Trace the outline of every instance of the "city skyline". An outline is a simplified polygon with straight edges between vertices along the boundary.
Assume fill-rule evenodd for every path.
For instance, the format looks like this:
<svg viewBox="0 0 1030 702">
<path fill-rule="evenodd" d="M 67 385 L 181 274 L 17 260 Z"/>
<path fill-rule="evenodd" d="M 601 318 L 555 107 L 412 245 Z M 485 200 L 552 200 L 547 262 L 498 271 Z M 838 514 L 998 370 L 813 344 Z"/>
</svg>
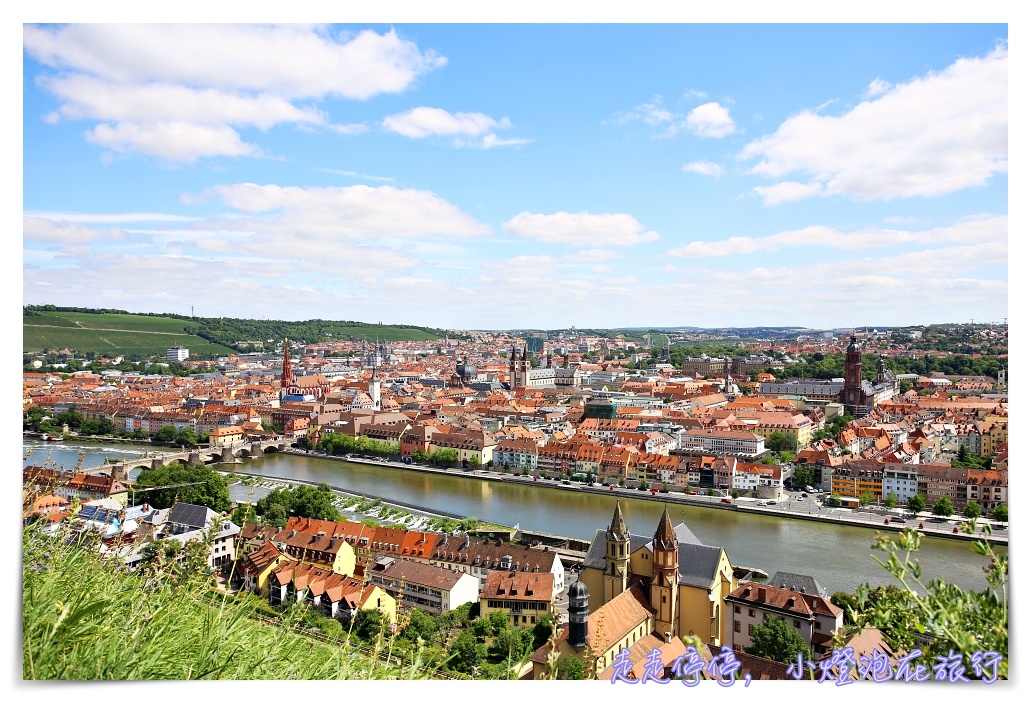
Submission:
<svg viewBox="0 0 1030 702">
<path fill-rule="evenodd" d="M 186 314 L 283 319 L 348 319 L 466 329 L 769 326 L 830 327 L 1000 321 L 1007 316 L 1008 60 L 1007 25 L 369 25 L 24 26 L 23 302 Z"/>
</svg>

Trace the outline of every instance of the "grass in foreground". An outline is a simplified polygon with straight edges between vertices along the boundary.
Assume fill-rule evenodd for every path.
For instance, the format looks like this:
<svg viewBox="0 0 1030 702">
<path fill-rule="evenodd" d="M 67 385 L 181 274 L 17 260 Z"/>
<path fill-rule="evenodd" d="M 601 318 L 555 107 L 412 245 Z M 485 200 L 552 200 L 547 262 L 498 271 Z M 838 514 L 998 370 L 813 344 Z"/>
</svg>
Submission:
<svg viewBox="0 0 1030 702">
<path fill-rule="evenodd" d="M 281 624 L 263 623 L 251 617 L 250 607 L 232 598 L 211 597 L 210 577 L 200 573 L 170 577 L 173 570 L 150 569 L 146 574 L 125 572 L 114 561 L 102 559 L 95 553 L 47 536 L 31 526 L 23 531 L 23 678 L 55 680 L 343 679 L 429 679 L 434 672 L 417 662 L 401 669 L 342 646 L 319 642 L 294 631 L 302 611 L 287 612 Z"/>
</svg>

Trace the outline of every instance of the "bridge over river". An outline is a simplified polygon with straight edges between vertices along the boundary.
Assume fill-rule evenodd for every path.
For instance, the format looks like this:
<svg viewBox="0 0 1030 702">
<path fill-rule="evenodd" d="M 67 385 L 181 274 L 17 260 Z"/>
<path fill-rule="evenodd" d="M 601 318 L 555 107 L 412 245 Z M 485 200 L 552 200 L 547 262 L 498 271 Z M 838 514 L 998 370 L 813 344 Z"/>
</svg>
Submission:
<svg viewBox="0 0 1030 702">
<path fill-rule="evenodd" d="M 158 469 L 177 461 L 192 466 L 210 463 L 236 463 L 240 457 L 254 457 L 281 451 L 292 444 L 285 437 L 261 441 L 240 443 L 229 446 L 199 447 L 178 452 L 162 452 L 131 459 L 105 463 L 86 468 L 80 468 L 80 472 L 93 474 L 100 473 L 112 473 L 116 479 L 124 479 L 133 469 L 140 468 L 147 470 Z"/>
</svg>

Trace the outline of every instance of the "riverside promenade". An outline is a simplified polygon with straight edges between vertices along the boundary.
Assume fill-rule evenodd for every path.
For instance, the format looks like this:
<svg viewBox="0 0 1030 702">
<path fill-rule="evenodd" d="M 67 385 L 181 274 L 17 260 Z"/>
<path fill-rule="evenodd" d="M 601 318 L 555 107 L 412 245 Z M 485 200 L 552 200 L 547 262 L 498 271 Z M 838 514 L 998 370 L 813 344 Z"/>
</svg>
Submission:
<svg viewBox="0 0 1030 702">
<path fill-rule="evenodd" d="M 994 544 L 1008 546 L 1007 524 L 981 518 L 977 525 L 988 523 L 993 533 L 984 535 L 980 525 L 974 535 L 964 534 L 958 527 L 965 519 L 959 515 L 944 519 L 925 511 L 913 516 L 908 510 L 876 510 L 872 508 L 859 509 L 823 507 L 813 495 L 797 501 L 793 497 L 804 493 L 787 493 L 774 505 L 762 504 L 769 501 L 742 497 L 737 499 L 703 495 L 688 495 L 682 492 L 653 493 L 649 490 L 592 485 L 570 481 L 509 474 L 495 469 L 479 469 L 466 471 L 459 468 L 447 469 L 375 458 L 336 456 L 290 448 L 283 451 L 290 454 L 434 474 L 442 474 L 480 480 L 518 483 L 535 487 L 653 501 L 674 505 L 688 505 L 769 516 L 868 528 L 883 532 L 899 532 L 905 529 L 915 529 L 926 536 L 966 541 L 985 539 Z M 416 506 L 401 505 L 384 495 L 368 495 L 405 508 L 425 510 Z M 891 517 L 904 518 L 904 522 L 891 521 Z"/>
</svg>

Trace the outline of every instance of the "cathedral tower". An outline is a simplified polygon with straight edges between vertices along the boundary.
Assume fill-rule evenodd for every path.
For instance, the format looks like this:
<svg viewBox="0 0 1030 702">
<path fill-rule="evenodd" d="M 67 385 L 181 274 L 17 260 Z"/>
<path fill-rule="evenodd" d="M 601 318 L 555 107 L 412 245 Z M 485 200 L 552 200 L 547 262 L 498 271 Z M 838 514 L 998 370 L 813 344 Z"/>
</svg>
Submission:
<svg viewBox="0 0 1030 702">
<path fill-rule="evenodd" d="M 284 398 L 285 396 L 297 392 L 294 389 L 295 383 L 289 356 L 288 343 L 288 339 L 284 338 L 283 344 L 284 350 L 284 354 L 282 363 L 282 367 L 280 389 L 280 399 Z"/>
<path fill-rule="evenodd" d="M 861 411 L 863 405 L 862 380 L 862 368 L 861 353 L 857 344 L 857 338 L 852 334 L 846 353 L 845 366 L 845 379 L 842 400 L 846 412 L 856 417 L 864 416 L 865 412 Z"/>
<path fill-rule="evenodd" d="M 624 521 L 619 500 L 617 502 L 612 521 L 606 533 L 606 562 L 604 576 L 604 593 L 603 602 L 608 602 L 628 588 L 628 581 L 630 569 L 630 535 Z"/>
<path fill-rule="evenodd" d="M 679 551 L 678 540 L 674 530 L 666 506 L 652 542 L 654 572 L 650 584 L 650 602 L 655 611 L 655 634 L 661 638 L 668 632 L 674 637 L 678 637 L 679 605 L 678 601 L 679 585 L 678 555 Z"/>
</svg>

